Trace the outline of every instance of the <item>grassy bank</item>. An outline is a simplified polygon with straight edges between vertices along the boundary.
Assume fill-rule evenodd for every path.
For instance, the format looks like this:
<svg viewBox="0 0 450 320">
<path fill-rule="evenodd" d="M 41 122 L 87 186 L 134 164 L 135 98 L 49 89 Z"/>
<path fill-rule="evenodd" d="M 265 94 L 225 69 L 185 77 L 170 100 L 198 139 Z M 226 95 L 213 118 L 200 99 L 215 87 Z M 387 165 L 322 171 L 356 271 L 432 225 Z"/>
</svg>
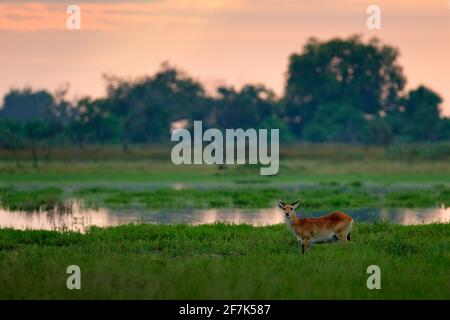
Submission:
<svg viewBox="0 0 450 320">
<path fill-rule="evenodd" d="M 284 184 L 315 183 L 349 183 L 358 182 L 380 184 L 432 184 L 436 183 L 449 184 L 450 178 L 450 143 L 430 143 L 417 145 L 393 145 L 388 148 L 332 144 L 297 144 L 280 146 L 280 166 L 277 176 L 260 176 L 260 165 L 210 165 L 174 165 L 170 159 L 171 145 L 134 146 L 126 153 L 118 146 L 90 146 L 80 149 L 70 146 L 54 148 L 50 157 L 46 157 L 47 151 L 43 149 L 38 168 L 34 168 L 30 150 L 17 150 L 13 153 L 7 150 L 0 149 L 0 185 L 19 184 L 79 185 L 94 184 L 161 184 L 172 183 L 195 184 L 239 184 L 252 183 L 265 184 L 280 183 Z"/>
<path fill-rule="evenodd" d="M 266 208 L 273 207 L 278 199 L 284 199 L 289 202 L 300 198 L 302 209 L 345 209 L 387 207 L 394 208 L 420 208 L 450 206 L 450 187 L 439 185 L 428 188 L 367 188 L 360 183 L 321 185 L 308 188 L 288 188 L 284 187 L 272 188 L 249 186 L 237 186 L 233 188 L 221 188 L 177 189 L 162 188 L 135 190 L 99 187 L 69 190 L 53 187 L 25 189 L 14 187 L 0 188 L 0 205 L 11 210 L 21 210 L 30 211 L 39 209 L 46 210 L 64 207 L 64 199 L 75 198 L 83 200 L 89 205 L 114 207 L 121 208 L 138 207 L 148 209 L 182 209 L 190 208 L 195 209 L 218 208 Z"/>
<path fill-rule="evenodd" d="M 198 299 L 202 298 L 311 299 L 317 298 L 334 299 L 450 299 L 450 285 L 448 273 L 450 262 L 450 224 L 439 224 L 415 226 L 402 226 L 386 224 L 356 225 L 350 245 L 345 247 L 337 243 L 315 246 L 304 256 L 300 256 L 300 248 L 283 225 L 257 228 L 245 225 L 230 225 L 217 224 L 200 226 L 174 225 L 128 225 L 105 229 L 94 228 L 86 234 L 34 231 L 0 230 L 0 298 L 63 298 L 67 299 L 92 298 Z M 71 290 L 66 289 L 66 267 L 74 264 L 80 266 L 82 290 Z M 381 290 L 367 290 L 367 267 L 374 264 L 381 267 Z"/>
<path fill-rule="evenodd" d="M 171 163 L 170 159 L 165 161 L 152 159 L 145 160 L 113 161 L 109 159 L 104 159 L 100 161 L 66 161 L 44 162 L 37 168 L 33 168 L 32 163 L 28 161 L 22 162 L 18 165 L 10 161 L 0 161 L 0 185 L 37 183 L 44 184 L 61 185 L 76 184 L 144 184 L 149 183 L 156 184 L 161 183 L 206 184 L 213 183 L 217 184 L 230 183 L 234 184 L 251 183 L 265 184 L 288 183 L 351 183 L 357 181 L 378 184 L 391 184 L 402 183 L 413 184 L 442 183 L 449 184 L 450 178 L 450 167 L 447 161 L 437 160 L 403 161 L 384 159 L 351 159 L 351 160 L 328 158 L 312 159 L 306 158 L 290 159 L 280 159 L 280 167 L 277 176 L 260 176 L 260 165 L 231 165 L 227 166 L 205 165 L 181 165 L 177 166 Z"/>
</svg>

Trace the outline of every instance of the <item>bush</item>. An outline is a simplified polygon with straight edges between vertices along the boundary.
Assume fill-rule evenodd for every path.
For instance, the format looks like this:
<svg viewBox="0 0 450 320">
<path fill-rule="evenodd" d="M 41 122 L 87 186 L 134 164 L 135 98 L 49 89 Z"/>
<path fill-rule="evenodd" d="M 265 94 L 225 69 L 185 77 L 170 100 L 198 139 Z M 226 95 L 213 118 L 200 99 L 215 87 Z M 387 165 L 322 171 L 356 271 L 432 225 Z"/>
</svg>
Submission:
<svg viewBox="0 0 450 320">
<path fill-rule="evenodd" d="M 450 142 L 437 142 L 435 143 L 426 143 L 404 144 L 394 144 L 386 148 L 385 151 L 386 156 L 390 159 L 397 160 L 450 160 Z"/>
</svg>

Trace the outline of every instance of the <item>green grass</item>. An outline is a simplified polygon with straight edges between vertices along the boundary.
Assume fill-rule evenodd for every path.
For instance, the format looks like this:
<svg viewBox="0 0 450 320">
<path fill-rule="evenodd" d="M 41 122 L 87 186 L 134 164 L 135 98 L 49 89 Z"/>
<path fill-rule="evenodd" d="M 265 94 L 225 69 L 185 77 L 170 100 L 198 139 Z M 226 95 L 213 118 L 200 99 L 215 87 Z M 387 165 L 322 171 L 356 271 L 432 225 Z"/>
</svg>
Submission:
<svg viewBox="0 0 450 320">
<path fill-rule="evenodd" d="M 444 205 L 446 207 L 450 207 L 450 189 L 442 186 L 436 186 L 435 188 L 398 191 L 388 193 L 385 201 L 385 205 L 389 207 L 402 207 L 406 208 L 425 207 L 432 207 Z"/>
<path fill-rule="evenodd" d="M 177 225 L 127 225 L 108 229 L 93 228 L 86 234 L 67 232 L 0 230 L 0 299 L 39 298 L 76 299 L 80 298 L 197 299 L 203 298 L 346 299 L 450 299 L 450 283 L 448 275 L 450 260 L 450 223 L 419 226 L 402 226 L 387 224 L 356 224 L 350 245 L 346 248 L 336 243 L 313 247 L 305 256 L 301 256 L 299 246 L 283 225 L 258 228 L 244 225 L 215 224 L 199 226 Z M 170 161 L 170 148 L 134 149 L 127 155 L 120 153 L 120 148 L 92 148 L 75 157 L 72 149 L 56 149 L 52 162 L 41 161 L 37 169 L 33 168 L 26 150 L 18 155 L 18 163 L 5 151 L 0 151 L 0 205 L 14 210 L 49 210 L 72 198 L 80 198 L 89 204 L 131 209 L 135 206 L 149 209 L 220 208 L 265 208 L 273 206 L 279 198 L 290 202 L 300 197 L 302 209 L 332 209 L 380 207 L 396 207 L 403 208 L 450 206 L 450 166 L 447 158 L 434 155 L 444 149 L 423 148 L 391 149 L 386 154 L 382 149 L 351 146 L 283 146 L 279 174 L 271 177 L 259 176 L 259 166 L 230 166 L 222 167 L 197 165 L 175 166 Z M 66 289 L 66 267 L 73 264 L 80 265 L 82 272 L 82 291 Z M 373 291 L 366 289 L 367 267 L 373 264 L 380 265 L 382 274 L 382 289 Z"/>
<path fill-rule="evenodd" d="M 282 188 L 276 189 L 270 189 L 262 188 L 228 189 L 220 188 L 216 189 L 199 190 L 195 189 L 176 190 L 170 189 L 159 189 L 151 191 L 134 192 L 124 191 L 115 192 L 105 198 L 105 203 L 112 205 L 128 205 L 132 203 L 141 203 L 146 207 L 152 209 L 167 208 L 264 208 L 273 207 L 276 203 L 278 199 L 287 199 L 294 200 L 300 196 L 302 200 L 302 207 L 309 209 L 320 209 L 336 207 L 355 208 L 363 206 L 368 207 L 375 207 L 379 202 L 376 196 L 370 195 L 365 191 L 357 190 L 344 191 L 339 189 L 331 188 L 322 188 L 310 190 L 296 191 L 289 191 Z"/>
<path fill-rule="evenodd" d="M 37 183 L 54 185 L 93 184 L 103 183 L 112 186 L 119 184 L 163 184 L 172 183 L 195 184 L 244 184 L 253 183 L 260 184 L 281 183 L 285 184 L 314 183 L 348 183 L 359 182 L 381 184 L 395 184 L 399 183 L 418 184 L 440 183 L 449 185 L 450 177 L 449 155 L 450 144 L 446 143 L 412 145 L 393 145 L 388 148 L 332 144 L 297 144 L 280 146 L 280 164 L 279 173 L 275 176 L 260 176 L 260 165 L 229 165 L 225 166 L 189 165 L 175 165 L 170 161 L 171 145 L 149 146 L 132 146 L 129 153 L 124 153 L 119 146 L 88 146 L 81 151 L 71 146 L 54 148 L 51 161 L 41 160 L 38 168 L 33 168 L 30 150 L 19 150 L 14 153 L 0 148 L 0 185 Z"/>
<path fill-rule="evenodd" d="M 112 161 L 108 159 L 101 161 L 45 162 L 41 164 L 39 168 L 33 168 L 31 162 L 23 162 L 18 168 L 15 163 L 8 161 L 0 161 L 0 185 L 37 183 L 54 185 L 89 184 L 105 184 L 113 186 L 119 184 L 166 184 L 170 183 L 197 184 L 221 184 L 225 183 L 234 184 L 270 184 L 329 183 L 333 182 L 344 183 L 351 183 L 359 181 L 366 183 L 383 184 L 403 183 L 410 184 L 423 184 L 436 183 L 449 184 L 450 178 L 450 167 L 447 161 L 409 161 L 366 159 L 336 160 L 332 158 L 312 159 L 307 158 L 289 159 L 281 159 L 279 173 L 275 176 L 260 176 L 259 165 L 245 166 L 227 166 L 223 167 L 202 165 L 173 165 L 170 160 L 163 161 L 149 158 L 148 160 Z"/>
<path fill-rule="evenodd" d="M 28 191 L 18 190 L 11 188 L 0 188 L 0 202 L 2 206 L 12 210 L 23 210 L 28 211 L 41 210 L 49 210 L 59 205 L 63 205 L 62 198 L 63 191 L 61 189 L 53 187 L 46 188 L 42 188 Z"/>
<path fill-rule="evenodd" d="M 215 224 L 199 226 L 177 225 L 126 225 L 108 229 L 94 228 L 84 235 L 70 232 L 0 230 L 0 299 L 38 298 L 51 299 L 112 298 L 165 299 L 348 299 L 450 299 L 450 284 L 448 274 L 450 262 L 450 224 L 438 224 L 415 226 L 402 226 L 387 224 L 356 224 L 348 247 L 336 243 L 314 246 L 302 257 L 299 246 L 283 225 L 256 228 L 246 225 L 233 225 Z M 73 264 L 81 266 L 81 290 L 67 290 L 66 285 L 66 267 Z M 381 290 L 367 290 L 367 267 L 374 264 L 381 267 Z"/>
<path fill-rule="evenodd" d="M 394 208 L 421 208 L 445 206 L 450 206 L 450 187 L 438 186 L 430 188 L 412 188 L 400 189 L 396 188 L 374 189 L 353 183 L 348 185 L 332 184 L 299 189 L 280 187 L 279 188 L 249 187 L 194 189 L 180 189 L 159 188 L 148 190 L 133 190 L 97 187 L 76 189 L 70 191 L 55 187 L 26 190 L 18 188 L 0 188 L 0 205 L 11 210 L 20 210 L 31 211 L 40 209 L 47 210 L 57 207 L 64 207 L 64 198 L 76 198 L 84 200 L 90 205 L 120 208 L 139 207 L 147 209 L 173 209 L 238 208 L 266 208 L 273 207 L 279 198 L 289 202 L 301 198 L 301 208 L 309 210 L 334 209 L 345 209 L 387 207 Z"/>
</svg>

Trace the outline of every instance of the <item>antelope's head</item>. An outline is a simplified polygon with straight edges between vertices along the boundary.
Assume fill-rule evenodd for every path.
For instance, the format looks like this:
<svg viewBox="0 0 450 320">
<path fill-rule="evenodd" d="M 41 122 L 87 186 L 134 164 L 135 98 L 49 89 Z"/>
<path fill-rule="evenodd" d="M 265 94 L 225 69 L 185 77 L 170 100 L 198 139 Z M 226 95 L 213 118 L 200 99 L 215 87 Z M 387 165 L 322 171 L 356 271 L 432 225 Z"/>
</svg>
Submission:
<svg viewBox="0 0 450 320">
<path fill-rule="evenodd" d="M 295 214 L 295 212 L 294 210 L 299 206 L 299 202 L 301 201 L 298 200 L 290 204 L 286 204 L 282 201 L 280 200 L 278 203 L 278 207 L 283 210 L 283 211 L 288 218 L 291 217 L 291 214 Z"/>
</svg>

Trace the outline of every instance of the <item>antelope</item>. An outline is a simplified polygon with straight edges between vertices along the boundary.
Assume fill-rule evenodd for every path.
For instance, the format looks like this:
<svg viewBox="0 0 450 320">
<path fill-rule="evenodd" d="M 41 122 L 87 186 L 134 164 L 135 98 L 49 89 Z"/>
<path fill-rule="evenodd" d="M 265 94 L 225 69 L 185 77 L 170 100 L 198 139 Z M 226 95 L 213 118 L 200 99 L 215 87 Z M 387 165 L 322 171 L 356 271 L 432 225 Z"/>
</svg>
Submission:
<svg viewBox="0 0 450 320">
<path fill-rule="evenodd" d="M 294 210 L 299 206 L 300 201 L 298 200 L 290 204 L 285 204 L 281 199 L 278 203 L 278 207 L 282 209 L 285 214 L 285 221 L 288 228 L 301 243 L 302 253 L 303 255 L 308 248 L 309 244 L 331 242 L 338 240 L 345 244 L 350 240 L 350 235 L 353 225 L 353 219 L 345 213 L 337 211 L 328 215 L 317 218 L 299 218 Z"/>
</svg>

